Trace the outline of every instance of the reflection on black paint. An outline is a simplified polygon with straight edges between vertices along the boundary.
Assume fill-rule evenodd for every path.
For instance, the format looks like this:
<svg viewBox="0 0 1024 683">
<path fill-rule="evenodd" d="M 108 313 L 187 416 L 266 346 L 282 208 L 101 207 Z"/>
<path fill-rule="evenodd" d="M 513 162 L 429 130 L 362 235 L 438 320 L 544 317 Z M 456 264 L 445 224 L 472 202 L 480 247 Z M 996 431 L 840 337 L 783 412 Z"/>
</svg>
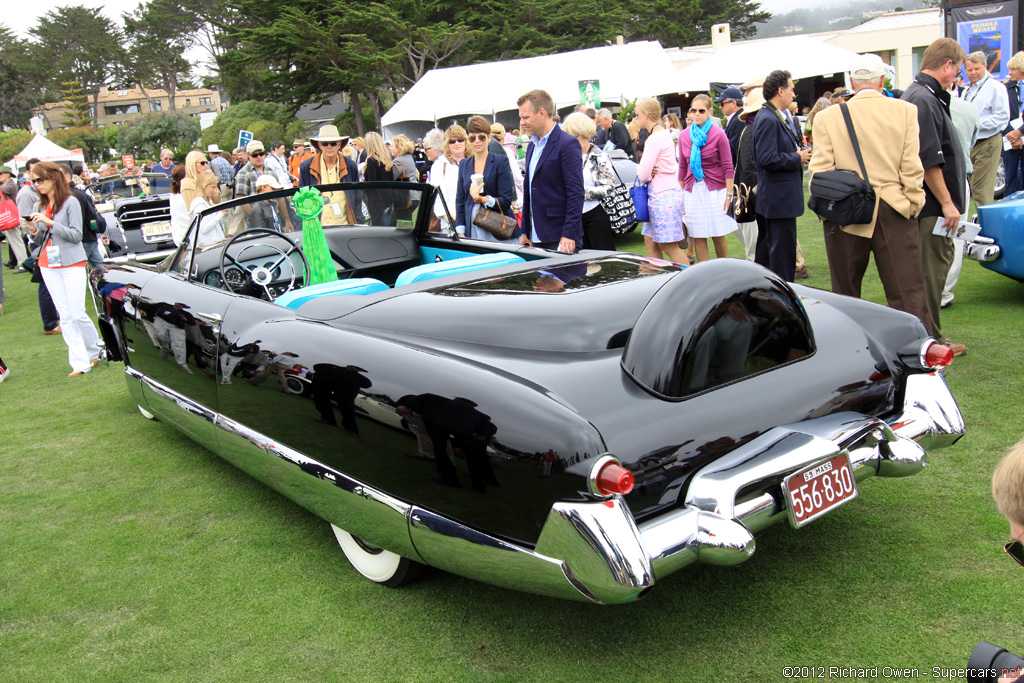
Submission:
<svg viewBox="0 0 1024 683">
<path fill-rule="evenodd" d="M 341 425 L 347 435 L 358 436 L 359 431 L 356 419 L 355 401 L 361 390 L 372 386 L 371 380 L 363 374 L 368 371 L 354 365 L 341 366 L 328 363 L 318 363 L 313 366 L 312 389 L 315 407 L 319 414 L 315 421 L 326 425 L 337 426 L 332 401 L 337 403 L 342 418 Z"/>
</svg>

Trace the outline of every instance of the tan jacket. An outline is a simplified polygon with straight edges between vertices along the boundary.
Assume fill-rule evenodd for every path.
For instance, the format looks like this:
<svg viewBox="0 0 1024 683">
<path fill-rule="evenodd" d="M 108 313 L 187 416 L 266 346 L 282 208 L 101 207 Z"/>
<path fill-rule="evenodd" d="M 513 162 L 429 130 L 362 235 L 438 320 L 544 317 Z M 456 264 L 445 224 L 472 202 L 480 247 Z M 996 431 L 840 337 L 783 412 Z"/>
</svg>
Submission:
<svg viewBox="0 0 1024 683">
<path fill-rule="evenodd" d="M 916 107 L 912 104 L 886 96 L 876 90 L 866 89 L 857 93 L 848 104 L 869 179 L 878 199 L 884 201 L 904 217 L 911 218 L 919 213 L 925 201 L 924 172 L 919 155 L 919 130 Z M 814 123 L 814 149 L 809 165 L 810 174 L 840 169 L 854 170 L 860 175 L 860 169 L 840 107 L 833 105 L 817 114 Z M 846 226 L 842 230 L 855 235 L 871 238 L 878 208 L 877 201 L 872 223 Z"/>
</svg>

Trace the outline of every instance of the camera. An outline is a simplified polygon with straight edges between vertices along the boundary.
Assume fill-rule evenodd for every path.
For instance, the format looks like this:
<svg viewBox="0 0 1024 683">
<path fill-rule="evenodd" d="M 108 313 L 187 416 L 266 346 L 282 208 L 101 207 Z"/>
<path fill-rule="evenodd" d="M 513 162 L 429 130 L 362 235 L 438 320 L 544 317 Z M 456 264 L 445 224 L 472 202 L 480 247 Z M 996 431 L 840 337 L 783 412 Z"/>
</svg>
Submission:
<svg viewBox="0 0 1024 683">
<path fill-rule="evenodd" d="M 1024 677 L 1024 658 L 986 641 L 982 641 L 973 650 L 968 660 L 967 667 L 967 680 L 971 683 L 996 683 L 1001 676 L 1013 676 Z"/>
</svg>

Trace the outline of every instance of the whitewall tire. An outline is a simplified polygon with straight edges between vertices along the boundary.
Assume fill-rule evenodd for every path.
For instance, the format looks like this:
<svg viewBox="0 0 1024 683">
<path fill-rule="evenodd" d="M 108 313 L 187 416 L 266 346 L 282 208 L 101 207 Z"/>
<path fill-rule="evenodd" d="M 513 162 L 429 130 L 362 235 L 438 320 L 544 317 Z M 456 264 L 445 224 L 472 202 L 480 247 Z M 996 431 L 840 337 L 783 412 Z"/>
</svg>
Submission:
<svg viewBox="0 0 1024 683">
<path fill-rule="evenodd" d="M 332 528 L 336 538 L 347 558 L 356 570 L 367 579 L 388 587 L 397 587 L 416 581 L 424 572 L 426 567 L 419 563 L 386 550 L 373 546 L 332 524 Z"/>
</svg>

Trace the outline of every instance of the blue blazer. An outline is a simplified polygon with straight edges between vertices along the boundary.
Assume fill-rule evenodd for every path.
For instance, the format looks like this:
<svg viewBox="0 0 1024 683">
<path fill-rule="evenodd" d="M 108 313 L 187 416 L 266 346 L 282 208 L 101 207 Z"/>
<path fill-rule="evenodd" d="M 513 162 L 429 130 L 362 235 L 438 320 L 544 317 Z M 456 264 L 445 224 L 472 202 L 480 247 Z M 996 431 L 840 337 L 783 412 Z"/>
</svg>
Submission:
<svg viewBox="0 0 1024 683">
<path fill-rule="evenodd" d="M 526 170 L 522 230 L 524 234 L 530 235 L 531 220 L 540 242 L 549 243 L 557 242 L 563 237 L 575 240 L 579 248 L 582 243 L 582 211 L 584 200 L 581 148 L 576 138 L 561 130 L 556 123 L 535 168 L 535 178 L 530 178 L 530 167 L 535 145 L 531 142 L 526 155 Z"/>
<path fill-rule="evenodd" d="M 774 110 L 766 106 L 757 112 L 753 126 L 753 138 L 758 176 L 756 213 L 770 219 L 796 218 L 804 213 L 803 170 L 793 129 L 781 120 Z"/>
<path fill-rule="evenodd" d="M 490 152 L 486 160 L 483 174 L 484 178 L 483 195 L 494 197 L 503 214 L 514 218 L 512 204 L 515 199 L 514 184 L 508 158 L 503 152 L 500 156 Z M 466 237 L 495 241 L 501 241 L 491 233 L 472 224 L 472 213 L 475 202 L 470 192 L 471 177 L 474 172 L 475 158 L 471 156 L 460 161 L 456 203 L 456 226 L 464 226 Z M 519 232 L 518 228 L 512 239 L 518 242 Z"/>
</svg>

